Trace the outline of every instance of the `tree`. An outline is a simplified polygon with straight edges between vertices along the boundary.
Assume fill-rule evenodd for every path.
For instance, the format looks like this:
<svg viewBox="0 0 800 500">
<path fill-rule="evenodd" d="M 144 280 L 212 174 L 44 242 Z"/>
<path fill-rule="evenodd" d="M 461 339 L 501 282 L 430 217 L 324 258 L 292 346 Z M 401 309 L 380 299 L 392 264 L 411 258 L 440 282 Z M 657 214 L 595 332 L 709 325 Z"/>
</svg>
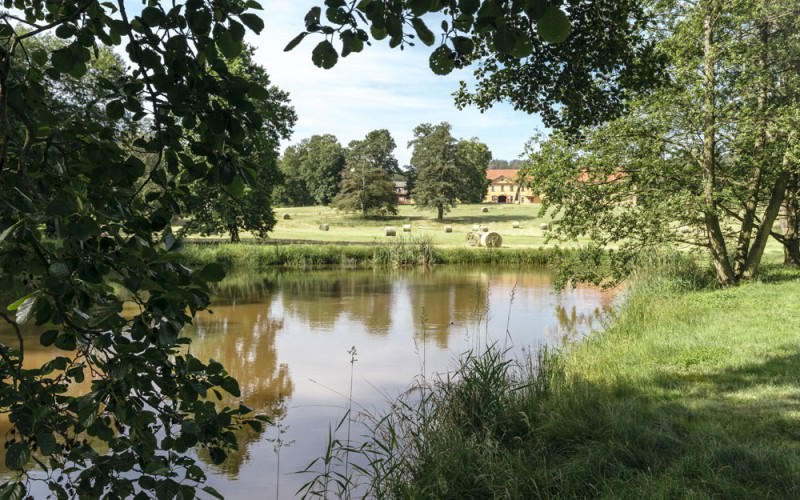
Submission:
<svg viewBox="0 0 800 500">
<path fill-rule="evenodd" d="M 709 0 L 700 3 L 676 2 L 659 12 L 659 23 L 670 35 L 659 41 L 659 49 L 670 56 L 670 81 L 652 95 L 637 100 L 626 115 L 606 125 L 587 130 L 583 139 L 576 143 L 559 133 L 530 151 L 529 173 L 536 188 L 545 194 L 545 205 L 563 212 L 556 229 L 563 236 L 589 235 L 595 242 L 647 247 L 668 242 L 698 246 L 707 252 L 719 282 L 727 287 L 756 276 L 764 249 L 781 206 L 791 174 L 797 166 L 796 106 L 792 97 L 796 76 L 793 66 L 799 46 L 792 34 L 797 30 L 795 17 L 782 15 L 786 8 L 769 1 L 744 3 Z"/>
<path fill-rule="evenodd" d="M 346 157 L 345 168 L 340 191 L 333 201 L 333 205 L 340 210 L 361 212 L 365 216 L 373 211 L 382 214 L 395 214 L 397 201 L 391 175 L 397 171 L 397 162 L 392 153 L 396 146 L 393 139 L 386 129 L 370 131 L 363 140 L 350 142 Z"/>
<path fill-rule="evenodd" d="M 599 123 L 620 114 L 630 91 L 648 88 L 658 82 L 663 61 L 645 29 L 650 23 L 648 4 L 637 0 L 567 0 L 563 2 L 491 0 L 423 0 L 408 2 L 396 0 L 327 0 L 324 19 L 320 7 L 312 7 L 305 17 L 306 29 L 285 46 L 290 51 L 309 35 L 324 35 L 312 51 L 313 64 L 326 69 L 334 68 L 338 59 L 363 50 L 370 41 L 388 38 L 390 47 L 413 45 L 418 40 L 428 46 L 436 46 L 429 58 L 430 67 L 435 74 L 448 74 L 454 69 L 475 65 L 476 89 L 471 92 L 463 82 L 455 101 L 459 107 L 474 104 L 484 110 L 499 101 L 510 101 L 516 108 L 529 113 L 540 113 L 548 126 L 575 130 L 582 125 Z M 424 21 L 427 15 L 437 13 L 434 21 L 443 28 L 439 41 Z"/>
<path fill-rule="evenodd" d="M 339 191 L 345 160 L 345 150 L 334 135 L 326 134 L 324 135 L 314 135 L 287 149 L 284 156 L 282 169 L 287 186 L 284 191 L 286 202 L 293 205 L 301 205 L 313 203 L 324 205 L 328 205 Z"/>
<path fill-rule="evenodd" d="M 305 161 L 305 149 L 301 147 L 302 143 L 301 144 L 289 146 L 284 152 L 279 161 L 279 171 L 281 175 L 281 181 L 274 191 L 273 199 L 276 204 L 292 206 L 306 206 L 314 203 L 304 178 L 303 166 Z"/>
<path fill-rule="evenodd" d="M 456 163 L 456 142 L 450 133 L 451 127 L 448 123 L 444 122 L 434 126 L 426 123 L 418 125 L 414 130 L 414 139 L 408 143 L 413 147 L 411 162 L 417 172 L 417 178 L 414 190 L 412 194 L 418 207 L 431 208 L 437 210 L 437 219 L 442 220 L 445 213 L 453 207 L 463 192 L 465 175 L 461 173 Z"/>
<path fill-rule="evenodd" d="M 485 143 L 481 143 L 476 137 L 469 140 L 459 140 L 456 145 L 454 153 L 456 165 L 462 177 L 462 188 L 458 200 L 468 203 L 480 203 L 484 198 L 490 182 L 486 175 L 487 167 L 492 158 L 492 154 Z"/>
<path fill-rule="evenodd" d="M 237 178 L 228 184 L 211 184 L 202 179 L 192 180 L 192 173 L 187 173 L 188 194 L 183 200 L 188 217 L 182 232 L 187 233 L 198 232 L 203 235 L 228 233 L 231 242 L 240 242 L 240 231 L 250 231 L 260 238 L 266 238 L 269 231 L 274 227 L 275 219 L 271 205 L 273 187 L 278 184 L 279 174 L 277 163 L 279 141 L 289 137 L 296 118 L 287 93 L 271 85 L 266 70 L 252 61 L 253 47 L 247 47 L 231 65 L 231 72 L 239 77 L 249 76 L 252 82 L 263 87 L 266 91 L 265 95 L 249 101 L 263 119 L 260 129 L 250 130 L 242 145 L 244 152 L 239 161 L 248 166 L 252 177 Z"/>
<path fill-rule="evenodd" d="M 182 327 L 210 302 L 208 284 L 225 274 L 217 264 L 194 270 L 185 266 L 170 225 L 189 182 L 200 181 L 228 186 L 257 177 L 245 160 L 252 131 L 261 131 L 264 121 L 254 102 L 270 98 L 269 90 L 230 69 L 242 49 L 245 26 L 260 32 L 264 23 L 241 2 L 150 3 L 131 14 L 125 1 L 14 1 L 17 11 L 0 13 L 0 182 L 4 189 L 0 209 L 0 290 L 7 299 L 0 318 L 15 334 L 16 342 L 0 345 L 0 410 L 14 425 L 15 433 L 9 440 L 4 462 L 16 475 L 0 486 L 2 496 L 22 498 L 32 477 L 26 473 L 35 459 L 48 488 L 57 496 L 191 497 L 205 476 L 188 453 L 193 446 L 203 447 L 218 464 L 235 445 L 233 430 L 246 421 L 256 428 L 262 425 L 245 406 L 214 405 L 215 390 L 239 396 L 238 384 L 217 361 L 203 362 L 187 352 Z M 37 341 L 58 349 L 61 355 L 39 367 L 25 363 L 25 348 L 31 340 L 19 325 L 33 322 L 45 330 Z M 96 55 L 107 46 L 123 47 L 131 70 L 113 77 L 93 70 L 102 62 Z M 91 377 L 91 392 L 74 396 L 67 394 L 68 385 Z M 61 40 L 62 46 L 39 45 L 37 37 L 53 34 Z M 79 79 L 88 100 L 67 88 Z M 124 130 L 125 118 L 136 124 L 135 130 Z M 154 159 L 149 167 L 141 158 L 142 154 Z"/>
</svg>

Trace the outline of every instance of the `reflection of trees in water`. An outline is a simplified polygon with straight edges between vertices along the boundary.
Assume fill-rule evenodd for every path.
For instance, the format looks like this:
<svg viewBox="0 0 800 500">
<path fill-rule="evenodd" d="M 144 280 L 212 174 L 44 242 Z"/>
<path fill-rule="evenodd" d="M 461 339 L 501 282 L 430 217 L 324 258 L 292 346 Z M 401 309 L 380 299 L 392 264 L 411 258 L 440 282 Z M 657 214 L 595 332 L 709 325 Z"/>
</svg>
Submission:
<svg viewBox="0 0 800 500">
<path fill-rule="evenodd" d="M 473 282 L 465 282 L 463 275 L 443 276 L 438 275 L 416 280 L 410 287 L 411 308 L 414 321 L 419 327 L 415 333 L 418 337 L 423 335 L 427 338 L 433 338 L 439 347 L 447 348 L 451 328 L 461 328 L 470 323 L 477 323 L 485 319 L 489 304 L 489 287 L 485 276 L 478 274 Z"/>
<path fill-rule="evenodd" d="M 275 283 L 263 274 L 253 273 L 236 272 L 226 276 L 223 281 L 215 284 L 212 289 L 215 304 L 220 305 L 253 302 L 268 302 L 267 298 L 275 291 Z"/>
<path fill-rule="evenodd" d="M 294 388 L 287 364 L 278 364 L 275 343 L 276 335 L 283 327 L 282 321 L 268 318 L 268 307 L 263 304 L 246 304 L 223 308 L 218 308 L 215 314 L 202 313 L 195 320 L 195 331 L 191 336 L 194 340 L 191 346 L 192 354 L 201 359 L 207 360 L 212 358 L 222 363 L 228 372 L 239 381 L 243 403 L 260 413 L 266 413 L 274 419 L 281 418 L 286 412 L 284 401 L 292 395 Z M 259 440 L 262 433 L 247 427 L 236 432 L 239 443 L 239 451 L 231 453 L 228 459 L 219 468 L 231 477 L 236 477 L 242 464 L 248 460 L 248 445 Z M 198 456 L 203 460 L 212 463 L 205 450 L 198 450 Z M 231 405 L 239 403 L 232 398 L 226 398 L 220 403 Z"/>
<path fill-rule="evenodd" d="M 284 308 L 287 312 L 299 316 L 313 327 L 331 328 L 340 316 L 347 314 L 353 320 L 364 324 L 369 333 L 386 335 L 391 324 L 392 294 L 392 277 L 381 271 L 352 271 L 345 274 L 338 272 L 292 273 L 280 274 L 275 277 L 282 293 Z"/>
<path fill-rule="evenodd" d="M 606 316 L 610 311 L 610 307 L 602 306 L 594 308 L 591 312 L 585 312 L 579 313 L 577 306 L 573 305 L 569 307 L 558 303 L 555 308 L 555 317 L 558 323 L 553 334 L 558 337 L 565 343 L 574 340 L 580 336 L 586 334 L 595 326 L 596 322 Z"/>
</svg>

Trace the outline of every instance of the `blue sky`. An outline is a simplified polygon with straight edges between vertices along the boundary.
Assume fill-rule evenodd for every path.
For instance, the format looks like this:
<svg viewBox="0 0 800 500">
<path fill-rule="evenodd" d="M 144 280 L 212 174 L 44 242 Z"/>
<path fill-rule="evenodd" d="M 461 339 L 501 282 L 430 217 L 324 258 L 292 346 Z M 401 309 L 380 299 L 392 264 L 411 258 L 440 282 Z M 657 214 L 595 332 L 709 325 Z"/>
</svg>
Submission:
<svg viewBox="0 0 800 500">
<path fill-rule="evenodd" d="M 331 70 L 318 69 L 311 61 L 311 51 L 321 37 L 309 36 L 293 51 L 284 54 L 283 49 L 290 40 L 304 29 L 303 18 L 311 6 L 323 4 L 323 0 L 265 0 L 260 14 L 267 25 L 260 35 L 249 34 L 248 42 L 257 47 L 256 61 L 267 69 L 274 83 L 290 93 L 298 118 L 293 137 L 283 147 L 315 134 L 333 133 L 343 145 L 354 139 L 359 139 L 372 129 L 387 128 L 399 146 L 395 153 L 401 165 L 409 163 L 411 151 L 406 148 L 416 124 L 446 121 L 453 125 L 453 136 L 466 138 L 477 137 L 488 145 L 495 158 L 511 160 L 521 155 L 525 143 L 535 132 L 544 130 L 540 117 L 513 110 L 508 104 L 500 104 L 482 114 L 476 109 L 456 110 L 452 96 L 460 80 L 471 81 L 473 72 L 468 68 L 443 77 L 432 74 L 426 62 L 431 49 L 422 45 L 403 50 L 389 48 L 386 41 L 374 42 L 362 52 L 344 58 Z M 433 30 L 439 24 L 428 22 Z"/>
</svg>

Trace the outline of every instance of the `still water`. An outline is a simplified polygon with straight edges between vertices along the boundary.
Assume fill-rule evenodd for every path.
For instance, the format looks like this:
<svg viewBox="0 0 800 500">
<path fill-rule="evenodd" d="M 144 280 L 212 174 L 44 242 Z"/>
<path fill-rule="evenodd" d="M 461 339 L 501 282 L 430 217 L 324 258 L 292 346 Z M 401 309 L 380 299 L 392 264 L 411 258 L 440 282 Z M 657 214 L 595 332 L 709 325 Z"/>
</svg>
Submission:
<svg viewBox="0 0 800 500">
<path fill-rule="evenodd" d="M 579 288 L 558 293 L 553 290 L 548 271 L 443 267 L 432 270 L 275 272 L 264 276 L 235 276 L 221 286 L 211 311 L 200 314 L 190 332 L 194 356 L 217 359 L 240 381 L 244 403 L 258 411 L 271 415 L 277 423 L 259 434 L 249 429 L 239 434 L 240 450 L 221 466 L 206 465 L 210 483 L 229 499 L 291 497 L 311 476 L 295 473 L 324 453 L 329 431 L 345 414 L 352 377 L 353 413 L 379 414 L 418 377 L 431 378 L 453 369 L 459 356 L 469 350 L 480 351 L 493 342 L 519 356 L 545 345 L 558 345 L 600 327 L 604 313 L 611 308 L 614 293 L 593 288 Z M 49 353 L 26 350 L 26 357 L 41 357 L 44 362 Z"/>
</svg>

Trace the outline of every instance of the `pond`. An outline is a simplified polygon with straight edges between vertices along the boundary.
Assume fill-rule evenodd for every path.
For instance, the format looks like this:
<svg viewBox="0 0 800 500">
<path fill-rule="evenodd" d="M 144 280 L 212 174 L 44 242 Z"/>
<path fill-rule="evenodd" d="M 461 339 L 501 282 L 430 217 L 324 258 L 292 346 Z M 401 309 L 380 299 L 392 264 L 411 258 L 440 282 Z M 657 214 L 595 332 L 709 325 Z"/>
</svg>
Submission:
<svg viewBox="0 0 800 500">
<path fill-rule="evenodd" d="M 458 357 L 469 350 L 480 351 L 492 342 L 518 356 L 546 345 L 558 345 L 600 327 L 603 315 L 612 307 L 613 292 L 585 287 L 555 293 L 548 271 L 480 268 L 440 267 L 433 270 L 371 270 L 281 271 L 262 276 L 236 275 L 222 284 L 211 311 L 200 314 L 190 332 L 192 355 L 219 360 L 240 382 L 244 404 L 272 416 L 277 423 L 260 433 L 247 429 L 239 433 L 240 450 L 221 466 L 206 465 L 210 483 L 228 498 L 290 498 L 311 476 L 296 473 L 324 453 L 330 430 L 346 413 L 352 384 L 352 413 L 380 415 L 390 402 L 420 377 L 431 378 L 455 368 Z M 25 355 L 44 362 L 49 353 L 29 347 Z"/>
</svg>

